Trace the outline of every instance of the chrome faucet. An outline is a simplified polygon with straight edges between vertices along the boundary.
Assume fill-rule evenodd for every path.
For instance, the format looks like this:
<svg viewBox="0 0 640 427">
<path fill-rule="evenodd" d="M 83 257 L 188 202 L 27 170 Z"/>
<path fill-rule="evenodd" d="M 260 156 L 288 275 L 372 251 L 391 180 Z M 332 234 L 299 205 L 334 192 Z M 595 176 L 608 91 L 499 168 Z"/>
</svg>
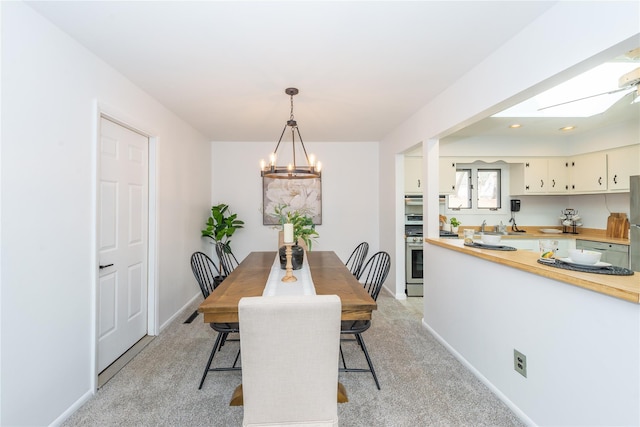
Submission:
<svg viewBox="0 0 640 427">
<path fill-rule="evenodd" d="M 486 220 L 483 220 L 483 221 L 481 225 L 480 232 L 483 232 L 481 233 L 485 232 Z"/>
</svg>

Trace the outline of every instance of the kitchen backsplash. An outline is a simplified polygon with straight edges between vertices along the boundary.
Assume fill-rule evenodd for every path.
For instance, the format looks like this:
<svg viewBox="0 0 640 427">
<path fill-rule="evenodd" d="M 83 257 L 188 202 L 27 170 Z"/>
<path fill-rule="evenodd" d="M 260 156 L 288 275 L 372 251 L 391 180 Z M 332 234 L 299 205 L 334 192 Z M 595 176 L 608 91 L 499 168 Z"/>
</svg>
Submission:
<svg viewBox="0 0 640 427">
<path fill-rule="evenodd" d="M 620 212 L 629 215 L 630 197 L 629 193 L 608 193 L 606 194 L 559 196 L 517 196 L 521 201 L 521 211 L 514 214 L 516 223 L 521 226 L 561 226 L 559 218 L 561 209 L 571 208 L 578 211 L 584 228 L 606 229 L 608 216 L 612 212 Z M 447 211 L 444 204 L 439 204 L 440 215 L 444 215 L 448 218 L 455 217 L 464 225 L 479 226 L 485 219 L 488 226 L 493 226 L 502 222 L 506 225 L 510 225 L 508 221 L 511 217 L 511 213 L 501 214 L 493 212 L 474 214 L 466 214 L 462 211 Z M 420 206 L 413 207 L 409 206 L 405 208 L 417 208 L 419 214 L 422 210 Z M 511 196 L 505 201 L 508 205 Z"/>
</svg>

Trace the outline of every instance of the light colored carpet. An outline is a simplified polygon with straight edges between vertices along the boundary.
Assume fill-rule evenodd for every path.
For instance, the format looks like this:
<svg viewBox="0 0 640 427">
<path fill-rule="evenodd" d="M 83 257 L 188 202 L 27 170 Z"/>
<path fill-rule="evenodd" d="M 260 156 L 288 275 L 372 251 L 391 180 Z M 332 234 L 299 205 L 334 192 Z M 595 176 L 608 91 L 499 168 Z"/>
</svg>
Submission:
<svg viewBox="0 0 640 427">
<path fill-rule="evenodd" d="M 422 298 L 410 298 L 406 301 L 399 301 L 382 292 L 378 299 L 378 309 L 374 314 L 372 327 L 363 334 L 382 388 L 379 392 L 370 373 L 340 373 L 340 380 L 346 387 L 350 402 L 338 406 L 340 425 L 346 426 L 523 426 L 519 419 L 421 326 Z M 233 390 L 241 381 L 241 372 L 211 372 L 200 391 L 198 385 L 216 335 L 199 315 L 190 325 L 182 323 L 198 305 L 198 301 L 164 331 L 62 425 L 69 426 L 240 426 L 242 422 L 242 407 L 228 407 Z M 342 344 L 349 367 L 366 367 L 365 357 L 353 341 Z M 214 366 L 230 366 L 238 348 L 238 342 L 228 342 L 214 360 Z"/>
</svg>

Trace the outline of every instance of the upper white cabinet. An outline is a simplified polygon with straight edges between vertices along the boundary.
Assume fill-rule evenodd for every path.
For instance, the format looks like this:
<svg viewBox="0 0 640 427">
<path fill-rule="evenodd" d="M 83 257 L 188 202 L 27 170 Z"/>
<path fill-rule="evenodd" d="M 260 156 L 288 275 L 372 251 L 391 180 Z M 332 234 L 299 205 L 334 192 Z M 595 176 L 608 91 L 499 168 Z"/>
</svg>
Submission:
<svg viewBox="0 0 640 427">
<path fill-rule="evenodd" d="M 568 171 L 566 158 L 533 158 L 527 160 L 523 163 L 516 163 L 511 165 L 510 170 L 510 195 L 541 194 L 563 193 L 567 192 L 568 184 Z"/>
<path fill-rule="evenodd" d="M 611 150 L 607 152 L 608 191 L 629 191 L 630 187 L 629 177 L 635 175 L 640 175 L 640 144 L 636 144 Z"/>
<path fill-rule="evenodd" d="M 607 191 L 607 156 L 606 152 L 594 152 L 571 157 L 569 162 L 570 178 L 570 192 L 575 193 L 595 193 Z"/>
<path fill-rule="evenodd" d="M 439 194 L 452 194 L 455 192 L 456 180 L 456 163 L 454 159 L 450 158 L 439 158 Z"/>
<path fill-rule="evenodd" d="M 405 157 L 404 161 L 405 167 L 405 194 L 411 194 L 422 193 L 424 188 L 424 184 L 422 181 L 422 157 Z"/>
<path fill-rule="evenodd" d="M 405 157 L 405 194 L 422 194 L 424 190 L 424 183 L 422 177 L 422 157 Z M 451 194 L 455 192 L 456 176 L 456 161 L 452 158 L 439 158 L 439 194 Z"/>
<path fill-rule="evenodd" d="M 548 158 L 548 183 L 547 187 L 549 193 L 566 193 L 569 189 L 569 176 L 568 159 L 559 157 L 557 158 Z"/>
</svg>

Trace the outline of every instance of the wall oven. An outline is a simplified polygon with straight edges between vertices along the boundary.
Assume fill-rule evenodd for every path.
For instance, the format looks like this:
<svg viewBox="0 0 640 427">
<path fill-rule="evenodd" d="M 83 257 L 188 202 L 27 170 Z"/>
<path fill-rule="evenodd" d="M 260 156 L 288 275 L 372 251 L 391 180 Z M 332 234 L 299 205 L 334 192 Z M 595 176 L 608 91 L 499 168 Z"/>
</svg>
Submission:
<svg viewBox="0 0 640 427">
<path fill-rule="evenodd" d="M 423 296 L 423 234 L 422 215 L 409 214 L 405 218 L 406 264 L 406 292 L 407 296 Z"/>
<path fill-rule="evenodd" d="M 407 296 L 423 296 L 423 246 L 422 237 L 416 238 L 411 238 L 407 237 L 406 246 L 406 290 Z"/>
</svg>

